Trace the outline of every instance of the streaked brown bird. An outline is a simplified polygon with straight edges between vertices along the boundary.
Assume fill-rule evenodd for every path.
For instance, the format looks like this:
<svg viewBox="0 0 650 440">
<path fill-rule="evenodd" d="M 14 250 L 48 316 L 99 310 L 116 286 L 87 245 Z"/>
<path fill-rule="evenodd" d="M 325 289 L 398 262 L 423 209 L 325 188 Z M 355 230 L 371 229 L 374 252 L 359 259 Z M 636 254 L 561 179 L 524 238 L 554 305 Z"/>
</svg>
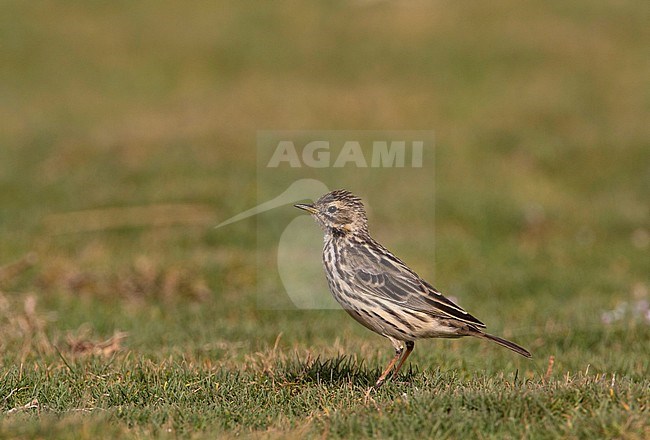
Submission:
<svg viewBox="0 0 650 440">
<path fill-rule="evenodd" d="M 322 196 L 313 204 L 298 204 L 294 206 L 310 213 L 324 231 L 323 263 L 330 290 L 334 297 L 353 318 L 369 329 L 389 339 L 395 350 L 395 355 L 378 379 L 375 388 L 382 385 L 392 370 L 395 377 L 413 350 L 416 340 L 428 338 L 457 338 L 465 336 L 472 336 L 493 341 L 527 358 L 532 357 L 528 351 L 515 343 L 484 332 L 485 324 L 445 297 L 435 288 L 369 235 L 365 208 L 360 198 L 345 190 L 335 190 Z"/>
</svg>

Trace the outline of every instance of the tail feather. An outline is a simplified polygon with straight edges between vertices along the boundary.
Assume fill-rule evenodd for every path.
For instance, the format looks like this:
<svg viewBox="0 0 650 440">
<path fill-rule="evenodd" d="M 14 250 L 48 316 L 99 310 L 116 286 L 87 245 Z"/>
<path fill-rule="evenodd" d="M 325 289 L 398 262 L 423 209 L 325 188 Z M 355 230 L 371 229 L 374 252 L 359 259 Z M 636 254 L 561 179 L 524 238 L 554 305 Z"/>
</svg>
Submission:
<svg viewBox="0 0 650 440">
<path fill-rule="evenodd" d="M 486 333 L 480 332 L 473 335 L 492 341 L 517 353 L 527 358 L 531 358 L 532 357 L 531 353 L 522 347 L 512 342 L 502 338 Z"/>
</svg>

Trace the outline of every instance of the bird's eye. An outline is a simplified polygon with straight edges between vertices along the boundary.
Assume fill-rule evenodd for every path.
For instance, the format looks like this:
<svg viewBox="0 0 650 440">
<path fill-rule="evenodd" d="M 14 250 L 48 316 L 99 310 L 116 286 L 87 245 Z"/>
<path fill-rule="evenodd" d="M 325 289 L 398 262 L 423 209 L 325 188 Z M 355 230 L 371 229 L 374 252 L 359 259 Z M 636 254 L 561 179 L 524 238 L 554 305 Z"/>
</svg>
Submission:
<svg viewBox="0 0 650 440">
<path fill-rule="evenodd" d="M 326 210 L 330 213 L 333 213 L 337 211 L 337 207 L 335 206 L 331 206 Z"/>
</svg>

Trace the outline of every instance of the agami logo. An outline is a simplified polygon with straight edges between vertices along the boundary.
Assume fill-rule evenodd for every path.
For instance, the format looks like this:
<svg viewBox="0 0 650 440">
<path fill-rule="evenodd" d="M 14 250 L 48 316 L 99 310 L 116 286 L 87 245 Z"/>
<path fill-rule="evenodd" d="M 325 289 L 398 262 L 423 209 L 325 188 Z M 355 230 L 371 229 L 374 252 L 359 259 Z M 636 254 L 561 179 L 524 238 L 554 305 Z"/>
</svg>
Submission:
<svg viewBox="0 0 650 440">
<path fill-rule="evenodd" d="M 421 168 L 423 163 L 424 141 L 367 141 L 349 140 L 338 143 L 325 140 L 313 140 L 302 144 L 289 140 L 281 140 L 277 144 L 266 168 L 274 168 L 288 166 L 292 168 L 306 167 L 319 168 L 339 168 L 350 166 L 361 168 L 402 168 L 406 167 Z"/>
<path fill-rule="evenodd" d="M 330 191 L 328 187 L 322 182 L 314 179 L 301 179 L 294 182 L 279 195 L 218 224 L 217 229 L 230 224 L 276 208 L 286 206 L 296 213 L 296 217 L 285 226 L 279 239 L 277 249 L 277 271 L 288 298 L 296 309 L 335 309 L 340 308 L 330 295 L 322 295 L 327 288 L 324 282 L 320 258 L 313 258 L 305 259 L 305 255 L 309 255 L 320 250 L 322 241 L 320 232 L 313 225 L 313 219 L 308 216 L 298 214 L 298 210 L 290 206 L 297 202 L 308 200 L 316 200 L 322 195 Z M 321 280 L 322 284 L 321 289 L 315 288 L 315 280 Z M 309 247 L 315 245 L 315 250 Z"/>
</svg>

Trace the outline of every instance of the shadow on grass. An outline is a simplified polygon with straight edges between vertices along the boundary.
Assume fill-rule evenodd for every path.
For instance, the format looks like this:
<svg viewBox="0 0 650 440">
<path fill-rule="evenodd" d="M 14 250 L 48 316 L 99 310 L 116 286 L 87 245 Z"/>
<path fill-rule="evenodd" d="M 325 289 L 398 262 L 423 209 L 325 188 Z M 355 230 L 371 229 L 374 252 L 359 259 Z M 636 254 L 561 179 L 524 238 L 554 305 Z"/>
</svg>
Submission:
<svg viewBox="0 0 650 440">
<path fill-rule="evenodd" d="M 308 358 L 304 360 L 297 359 L 286 363 L 276 376 L 277 379 L 293 383 L 329 384 L 335 385 L 348 384 L 356 386 L 368 387 L 374 385 L 381 372 L 380 368 L 370 368 L 364 364 L 363 360 L 359 361 L 354 357 L 341 355 L 333 358 L 325 359 L 318 357 L 314 359 Z M 401 382 L 410 382 L 419 371 L 413 369 L 410 364 L 403 368 L 394 380 Z"/>
</svg>

